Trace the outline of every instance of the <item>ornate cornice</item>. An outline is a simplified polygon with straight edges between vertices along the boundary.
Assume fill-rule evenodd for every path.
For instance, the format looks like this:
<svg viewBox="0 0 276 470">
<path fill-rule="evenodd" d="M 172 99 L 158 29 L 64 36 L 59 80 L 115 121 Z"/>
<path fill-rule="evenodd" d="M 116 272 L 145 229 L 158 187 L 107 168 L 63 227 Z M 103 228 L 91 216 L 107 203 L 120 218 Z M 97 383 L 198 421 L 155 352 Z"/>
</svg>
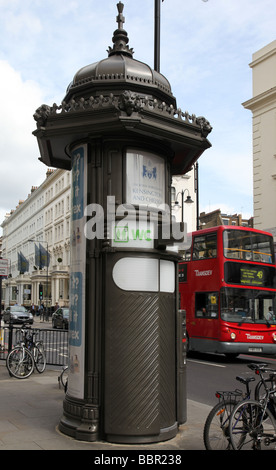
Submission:
<svg viewBox="0 0 276 470">
<path fill-rule="evenodd" d="M 76 99 L 72 99 L 68 102 L 63 101 L 59 106 L 55 103 L 51 106 L 43 104 L 35 112 L 34 117 L 38 128 L 45 127 L 49 118 L 53 117 L 64 116 L 68 114 L 89 111 L 98 111 L 102 109 L 114 108 L 130 117 L 134 113 L 140 113 L 144 111 L 160 114 L 165 117 L 173 119 L 186 124 L 198 127 L 205 138 L 212 130 L 210 123 L 203 116 L 197 117 L 193 114 L 189 114 L 187 111 L 183 112 L 180 108 L 176 109 L 172 106 L 160 100 L 146 97 L 128 90 L 118 96 L 111 94 L 107 96 L 102 95 L 94 97 L 92 96 L 88 99 L 82 98 Z"/>
</svg>

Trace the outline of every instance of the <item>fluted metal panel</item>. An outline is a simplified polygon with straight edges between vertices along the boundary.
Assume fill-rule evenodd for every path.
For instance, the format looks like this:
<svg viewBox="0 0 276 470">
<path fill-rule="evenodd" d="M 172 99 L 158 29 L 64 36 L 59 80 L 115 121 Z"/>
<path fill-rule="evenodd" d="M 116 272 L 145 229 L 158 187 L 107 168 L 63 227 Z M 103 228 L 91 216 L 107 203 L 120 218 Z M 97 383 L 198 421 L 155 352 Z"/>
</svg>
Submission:
<svg viewBox="0 0 276 470">
<path fill-rule="evenodd" d="M 168 427 L 174 424 L 176 420 L 176 378 L 175 339 L 175 296 L 172 294 L 164 294 L 160 293 L 159 300 L 159 314 L 160 336 L 160 359 L 160 403 L 161 429 Z"/>
<path fill-rule="evenodd" d="M 118 303 L 111 305 L 107 312 L 106 323 L 106 347 L 105 400 L 105 432 L 112 434 L 133 434 L 140 435 L 146 433 L 157 433 L 159 429 L 159 337 L 158 314 L 158 295 L 121 293 Z"/>
<path fill-rule="evenodd" d="M 138 293 L 124 293 L 115 287 L 110 291 L 106 312 L 105 373 L 105 430 L 106 434 L 137 435 L 158 435 L 163 427 L 171 426 L 175 421 L 175 371 L 174 320 L 172 316 L 172 296 L 163 296 L 160 302 L 160 294 Z M 120 293 L 118 302 L 114 302 L 113 289 Z"/>
</svg>

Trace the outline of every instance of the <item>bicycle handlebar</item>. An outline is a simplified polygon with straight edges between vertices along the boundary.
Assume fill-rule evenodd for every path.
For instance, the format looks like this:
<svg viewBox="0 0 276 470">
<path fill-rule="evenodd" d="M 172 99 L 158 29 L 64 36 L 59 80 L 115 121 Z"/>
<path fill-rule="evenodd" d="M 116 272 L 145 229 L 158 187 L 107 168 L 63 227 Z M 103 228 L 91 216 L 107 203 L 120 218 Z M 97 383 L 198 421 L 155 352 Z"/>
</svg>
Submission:
<svg viewBox="0 0 276 470">
<path fill-rule="evenodd" d="M 27 326 L 27 324 L 23 324 L 23 326 L 19 329 L 23 332 L 30 330 L 36 333 L 38 333 L 40 330 L 36 328 L 37 329 L 32 328 L 31 326 Z"/>
<path fill-rule="evenodd" d="M 273 374 L 270 375 L 276 375 L 276 370 L 269 367 L 267 363 L 263 363 L 259 364 L 251 363 L 253 364 L 249 364 L 248 366 L 250 369 L 255 371 L 255 374 L 260 375 L 263 373 L 269 372 Z"/>
<path fill-rule="evenodd" d="M 250 368 L 252 370 L 262 369 L 262 370 L 266 368 L 267 368 L 268 364 L 266 363 L 261 363 L 259 364 L 253 363 L 249 364 L 248 363 L 248 368 Z"/>
</svg>

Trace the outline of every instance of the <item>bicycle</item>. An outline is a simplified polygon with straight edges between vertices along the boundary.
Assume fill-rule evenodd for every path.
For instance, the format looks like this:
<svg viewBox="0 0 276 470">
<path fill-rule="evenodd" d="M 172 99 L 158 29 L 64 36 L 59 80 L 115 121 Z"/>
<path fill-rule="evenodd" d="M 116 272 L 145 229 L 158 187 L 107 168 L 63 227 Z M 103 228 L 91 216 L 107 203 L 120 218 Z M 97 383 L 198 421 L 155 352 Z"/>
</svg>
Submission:
<svg viewBox="0 0 276 470">
<path fill-rule="evenodd" d="M 217 391 L 215 395 L 220 400 L 211 410 L 205 422 L 203 436 L 205 448 L 208 450 L 229 450 L 232 448 L 229 429 L 231 415 L 237 403 L 250 398 L 251 392 L 249 385 L 251 382 L 255 381 L 255 378 L 251 376 L 246 378 L 238 376 L 235 379 L 245 385 L 245 393 L 238 389 L 231 391 Z M 255 397 L 260 397 L 263 384 L 262 379 L 257 384 L 255 388 Z M 265 368 L 268 364 L 261 364 L 257 365 L 253 363 L 247 366 L 252 370 L 260 369 L 261 370 Z"/>
<path fill-rule="evenodd" d="M 34 341 L 34 338 L 38 331 L 32 330 L 30 327 L 25 329 L 23 325 L 23 328 L 19 331 L 23 334 L 23 338 L 9 353 L 6 360 L 6 365 L 8 370 L 11 375 L 17 378 L 28 378 L 33 372 L 35 367 L 39 373 L 45 372 L 46 364 L 46 356 L 44 350 L 43 341 Z"/>
<path fill-rule="evenodd" d="M 234 408 L 237 404 L 237 400 L 242 400 L 250 396 L 249 382 L 256 380 L 252 377 L 244 378 L 237 375 L 236 379 L 245 385 L 246 389 L 245 393 L 238 389 L 231 391 L 217 391 L 215 395 L 220 400 L 211 410 L 205 422 L 203 436 L 206 450 L 230 450 L 231 446 L 229 430 L 230 417 Z"/>
<path fill-rule="evenodd" d="M 66 392 L 67 391 L 68 381 L 68 366 L 65 366 L 62 371 L 58 378 L 59 385 L 60 387 L 60 383 Z"/>
<path fill-rule="evenodd" d="M 257 394 L 255 393 L 256 400 L 248 399 L 236 405 L 230 418 L 229 431 L 231 445 L 234 450 L 275 450 L 276 444 L 276 371 L 269 368 L 260 369 L 256 368 L 255 373 L 261 376 L 260 386 Z M 263 373 L 269 373 L 269 378 L 264 378 Z M 262 386 L 264 389 L 265 393 L 260 393 Z M 270 387 L 267 385 L 270 381 Z"/>
</svg>

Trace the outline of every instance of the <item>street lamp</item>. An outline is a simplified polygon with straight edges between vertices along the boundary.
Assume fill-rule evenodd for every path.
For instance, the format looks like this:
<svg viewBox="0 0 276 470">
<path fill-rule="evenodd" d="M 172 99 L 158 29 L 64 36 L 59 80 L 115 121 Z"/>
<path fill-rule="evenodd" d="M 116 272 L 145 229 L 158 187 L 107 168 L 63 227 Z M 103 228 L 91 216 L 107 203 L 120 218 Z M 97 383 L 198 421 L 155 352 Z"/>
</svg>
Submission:
<svg viewBox="0 0 276 470">
<path fill-rule="evenodd" d="M 48 241 L 43 240 L 29 239 L 28 242 L 33 242 L 42 243 L 46 244 L 47 248 L 47 258 L 46 269 L 47 267 L 46 274 L 46 303 L 47 301 L 46 308 L 46 318 L 50 317 L 49 316 L 49 307 L 48 302 L 49 304 L 49 298 L 48 294 L 49 292 L 48 288 L 49 278 L 49 269 L 48 264 L 49 266 L 48 260 L 48 256 L 49 252 L 48 247 Z"/>
<path fill-rule="evenodd" d="M 174 202 L 174 208 L 179 207 L 183 208 L 182 209 L 182 212 L 181 221 L 184 222 L 184 203 L 190 204 L 194 202 L 189 194 L 189 190 L 186 188 L 185 190 L 181 190 L 183 191 L 177 193 L 176 198 Z M 181 206 L 179 206 L 179 203 L 177 199 L 179 194 L 181 194 Z M 186 199 L 184 202 L 184 195 L 187 190 L 188 194 Z"/>
</svg>

